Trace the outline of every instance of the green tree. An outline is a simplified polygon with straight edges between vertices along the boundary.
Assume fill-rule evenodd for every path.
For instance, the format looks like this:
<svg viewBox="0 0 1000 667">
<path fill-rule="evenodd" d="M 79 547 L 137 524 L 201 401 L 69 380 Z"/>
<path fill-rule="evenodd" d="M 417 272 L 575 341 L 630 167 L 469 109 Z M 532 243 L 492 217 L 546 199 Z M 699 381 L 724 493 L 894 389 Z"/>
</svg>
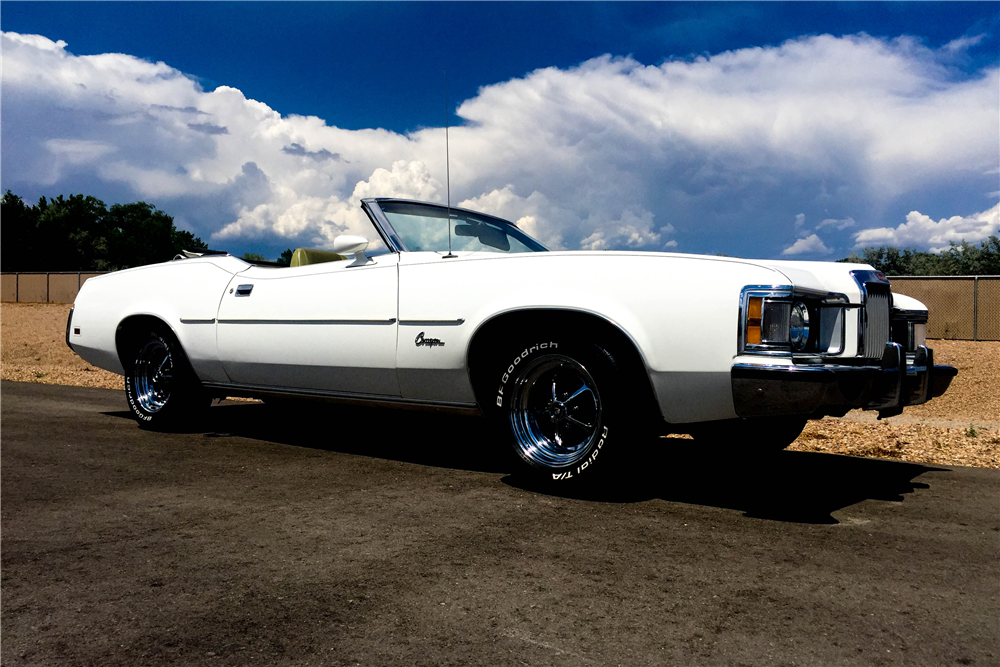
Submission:
<svg viewBox="0 0 1000 667">
<path fill-rule="evenodd" d="M 889 276 L 974 275 L 1000 275 L 1000 237 L 991 236 L 976 246 L 964 241 L 960 245 L 952 242 L 949 248 L 938 254 L 886 246 L 863 249 L 860 255 L 854 251 L 849 257 L 838 261 L 844 262 L 869 264 Z"/>
<path fill-rule="evenodd" d="M 291 261 L 292 257 L 294 251 L 289 248 L 282 252 L 280 256 L 277 261 L 279 265 L 286 266 L 290 266 Z"/>
<path fill-rule="evenodd" d="M 0 228 L 0 265 L 4 271 L 24 271 L 28 260 L 38 246 L 38 211 L 35 207 L 26 205 L 22 199 L 8 190 L 0 201 L 0 217 L 2 221 Z"/>
<path fill-rule="evenodd" d="M 195 250 L 208 248 L 199 238 L 195 237 L 189 232 L 175 229 L 172 217 L 145 202 L 136 202 L 129 204 L 117 204 L 112 206 L 105 217 L 105 231 L 108 241 L 108 251 L 105 257 L 95 260 L 102 270 L 114 270 L 169 260 L 182 250 Z"/>
<path fill-rule="evenodd" d="M 40 198 L 38 204 L 28 207 L 22 199 L 8 190 L 0 203 L 2 238 L 0 242 L 0 263 L 5 271 L 61 271 L 114 270 L 169 260 L 182 249 L 206 249 L 206 245 L 191 233 L 176 229 L 170 216 L 145 202 L 113 205 L 109 211 L 103 202 L 93 197 L 81 195 L 59 196 L 53 199 Z"/>
<path fill-rule="evenodd" d="M 25 258 L 34 267 L 29 270 L 66 271 L 97 269 L 96 260 L 107 254 L 107 241 L 104 234 L 102 221 L 107 212 L 104 202 L 93 197 L 79 194 L 65 198 L 61 195 L 48 201 L 42 196 L 37 206 L 38 212 L 36 245 L 30 257 Z"/>
<path fill-rule="evenodd" d="M 268 261 L 264 255 L 257 253 L 245 252 L 242 259 L 249 261 Z"/>
<path fill-rule="evenodd" d="M 964 241 L 959 245 L 953 242 L 948 249 L 941 254 L 942 262 L 948 272 L 942 275 L 1000 275 L 1000 237 L 991 236 L 976 247 Z"/>
</svg>

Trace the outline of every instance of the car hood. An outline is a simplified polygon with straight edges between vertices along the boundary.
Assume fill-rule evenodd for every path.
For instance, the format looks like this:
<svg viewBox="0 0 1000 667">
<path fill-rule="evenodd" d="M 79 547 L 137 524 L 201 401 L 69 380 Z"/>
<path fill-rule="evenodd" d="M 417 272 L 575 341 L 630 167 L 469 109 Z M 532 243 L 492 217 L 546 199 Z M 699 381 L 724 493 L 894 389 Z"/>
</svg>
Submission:
<svg viewBox="0 0 1000 667">
<path fill-rule="evenodd" d="M 719 262 L 745 264 L 769 269 L 780 275 L 775 275 L 775 284 L 787 284 L 807 289 L 845 294 L 854 304 L 860 301 L 860 288 L 851 275 L 851 271 L 875 271 L 871 265 L 838 262 L 770 260 L 664 252 L 620 251 L 556 251 L 544 254 L 557 254 L 588 255 L 599 257 L 619 256 L 623 255 L 646 258 L 653 256 L 676 260 L 693 260 L 709 263 Z"/>
</svg>

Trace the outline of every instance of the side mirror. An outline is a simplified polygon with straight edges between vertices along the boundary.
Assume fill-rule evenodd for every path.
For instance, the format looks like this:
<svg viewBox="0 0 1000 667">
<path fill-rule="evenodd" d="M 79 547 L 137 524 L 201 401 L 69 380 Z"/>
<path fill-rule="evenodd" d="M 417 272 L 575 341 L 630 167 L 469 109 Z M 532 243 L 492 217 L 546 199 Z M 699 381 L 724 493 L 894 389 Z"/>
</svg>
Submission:
<svg viewBox="0 0 1000 667">
<path fill-rule="evenodd" d="M 373 261 L 365 255 L 365 250 L 370 242 L 363 237 L 350 235 L 342 235 L 335 238 L 333 244 L 332 251 L 341 255 L 355 255 L 355 262 L 349 266 L 354 266 L 363 265 Z"/>
</svg>

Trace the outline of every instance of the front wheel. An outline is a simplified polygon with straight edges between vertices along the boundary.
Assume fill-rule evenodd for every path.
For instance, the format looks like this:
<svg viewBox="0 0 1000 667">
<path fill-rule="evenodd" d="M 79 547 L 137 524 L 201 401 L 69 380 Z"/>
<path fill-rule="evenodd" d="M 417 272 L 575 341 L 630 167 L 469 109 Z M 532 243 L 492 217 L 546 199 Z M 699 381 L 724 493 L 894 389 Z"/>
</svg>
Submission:
<svg viewBox="0 0 1000 667">
<path fill-rule="evenodd" d="M 497 371 L 493 410 L 496 426 L 506 431 L 525 472 L 548 481 L 566 483 L 611 472 L 632 430 L 624 413 L 624 394 L 618 364 L 608 352 L 598 345 L 563 339 L 544 339 L 513 347 L 501 358 L 508 362 Z"/>
<path fill-rule="evenodd" d="M 130 364 L 126 364 L 125 387 L 127 400 L 130 410 L 140 426 L 159 429 L 174 428 L 193 421 L 202 415 L 203 410 L 209 406 L 210 398 L 203 391 L 177 341 L 168 333 L 153 328 L 133 339 Z"/>
</svg>

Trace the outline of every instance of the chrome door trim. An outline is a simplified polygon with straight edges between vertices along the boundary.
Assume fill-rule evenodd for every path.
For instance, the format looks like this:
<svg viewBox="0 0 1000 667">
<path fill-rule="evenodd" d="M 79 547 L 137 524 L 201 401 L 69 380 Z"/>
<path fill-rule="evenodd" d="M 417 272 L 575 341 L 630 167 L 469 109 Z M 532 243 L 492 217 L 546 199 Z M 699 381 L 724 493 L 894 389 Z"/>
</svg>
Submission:
<svg viewBox="0 0 1000 667">
<path fill-rule="evenodd" d="M 215 390 L 223 390 L 229 395 L 266 396 L 292 396 L 382 407 L 423 409 L 450 412 L 471 415 L 481 415 L 480 410 L 475 403 L 437 401 L 430 400 L 405 398 L 397 396 L 374 394 L 366 394 L 325 390 L 300 389 L 274 386 L 231 383 L 205 382 L 202 386 Z"/>
<path fill-rule="evenodd" d="M 465 320 L 461 318 L 450 320 L 400 320 L 399 324 L 403 326 L 458 326 L 464 324 Z"/>
<path fill-rule="evenodd" d="M 245 324 L 260 325 L 273 324 L 296 325 L 391 325 L 396 323 L 396 318 L 391 318 L 386 320 L 297 320 L 265 319 L 222 319 L 218 320 L 218 324 Z"/>
</svg>

